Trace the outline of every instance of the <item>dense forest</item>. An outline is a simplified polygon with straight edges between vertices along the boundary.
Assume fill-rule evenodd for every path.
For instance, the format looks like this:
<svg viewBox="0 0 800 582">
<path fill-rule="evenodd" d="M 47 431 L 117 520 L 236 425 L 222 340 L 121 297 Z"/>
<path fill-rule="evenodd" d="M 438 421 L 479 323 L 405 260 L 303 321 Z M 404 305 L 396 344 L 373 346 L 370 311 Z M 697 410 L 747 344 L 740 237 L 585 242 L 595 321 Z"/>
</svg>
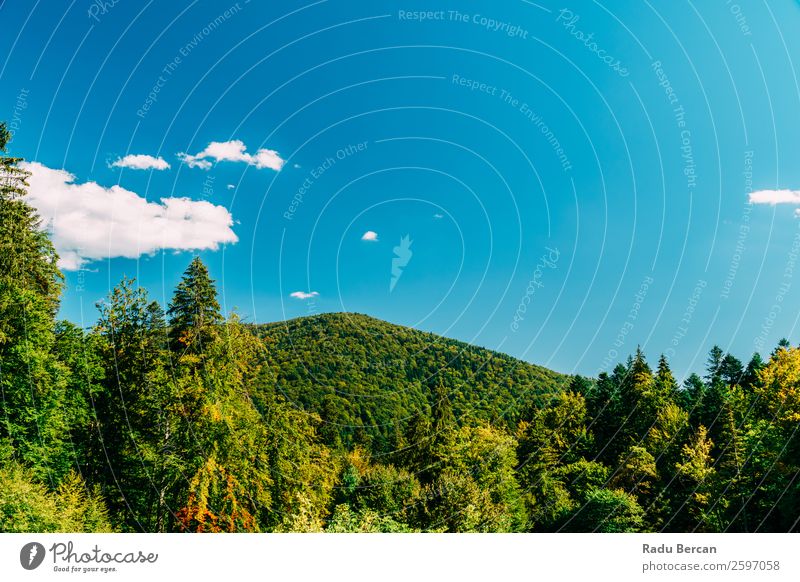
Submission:
<svg viewBox="0 0 800 582">
<path fill-rule="evenodd" d="M 353 314 L 328 314 L 258 327 L 221 312 L 213 279 L 199 257 L 191 261 L 168 306 L 162 307 L 132 280 L 123 280 L 98 306 L 97 323 L 88 331 L 56 318 L 65 280 L 56 265 L 56 253 L 34 210 L 25 201 L 26 175 L 14 157 L 0 158 L 0 532 L 474 532 L 797 531 L 800 518 L 800 458 L 796 433 L 800 422 L 800 350 L 783 341 L 765 361 L 756 353 L 746 364 L 714 346 L 702 376 L 692 375 L 679 386 L 663 356 L 653 370 L 641 351 L 595 379 L 565 376 L 484 349 Z M 0 151 L 4 152 L 9 133 L 0 123 Z"/>
</svg>

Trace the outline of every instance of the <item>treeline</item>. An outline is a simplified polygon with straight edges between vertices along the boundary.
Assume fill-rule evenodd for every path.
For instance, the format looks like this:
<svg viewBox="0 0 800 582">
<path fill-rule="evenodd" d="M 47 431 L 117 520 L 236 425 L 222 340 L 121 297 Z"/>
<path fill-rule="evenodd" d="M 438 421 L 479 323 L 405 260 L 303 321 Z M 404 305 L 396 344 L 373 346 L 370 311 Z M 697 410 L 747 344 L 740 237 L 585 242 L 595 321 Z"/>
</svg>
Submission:
<svg viewBox="0 0 800 582">
<path fill-rule="evenodd" d="M 99 305 L 98 321 L 89 331 L 56 319 L 63 282 L 52 245 L 25 199 L 26 176 L 13 157 L 0 159 L 0 531 L 134 531 L 167 532 L 313 531 L 341 532 L 472 531 L 795 531 L 800 513 L 797 431 L 800 420 L 800 351 L 783 342 L 766 362 L 756 355 L 747 366 L 714 347 L 703 378 L 694 375 L 678 386 L 663 356 L 653 372 L 641 352 L 595 380 L 564 376 L 491 352 L 357 315 L 329 315 L 255 328 L 221 312 L 215 287 L 203 262 L 193 259 L 165 310 L 132 280 L 123 280 Z M 0 124 L 0 151 L 9 136 Z"/>
</svg>

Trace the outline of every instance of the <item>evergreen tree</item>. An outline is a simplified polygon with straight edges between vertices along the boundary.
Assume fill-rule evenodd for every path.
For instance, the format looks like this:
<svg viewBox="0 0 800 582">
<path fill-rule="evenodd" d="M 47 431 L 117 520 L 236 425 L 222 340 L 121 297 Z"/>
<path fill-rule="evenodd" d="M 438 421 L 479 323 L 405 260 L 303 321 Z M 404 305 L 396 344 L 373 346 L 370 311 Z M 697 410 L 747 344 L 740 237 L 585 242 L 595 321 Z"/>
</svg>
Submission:
<svg viewBox="0 0 800 582">
<path fill-rule="evenodd" d="M 719 417 L 723 403 L 727 400 L 729 393 L 729 386 L 723 376 L 723 368 L 725 357 L 721 349 L 715 345 L 710 351 L 707 363 L 707 382 L 704 397 L 699 405 L 698 421 L 706 427 L 713 441 L 719 436 Z"/>
<path fill-rule="evenodd" d="M 619 455 L 630 446 L 640 443 L 655 420 L 657 413 L 657 405 L 658 401 L 655 397 L 655 380 L 651 370 L 640 347 L 638 347 L 631 361 L 620 391 L 621 411 L 625 416 L 619 419 L 620 424 L 619 437 L 616 441 L 616 454 Z"/>
<path fill-rule="evenodd" d="M 719 372 L 722 379 L 727 385 L 731 386 L 739 384 L 742 382 L 742 378 L 744 374 L 744 369 L 740 360 L 728 353 L 723 359 L 721 363 Z"/>
<path fill-rule="evenodd" d="M 63 278 L 56 265 L 57 258 L 53 246 L 41 228 L 40 218 L 25 201 L 27 173 L 18 167 L 20 159 L 3 155 L 10 135 L 4 124 L 0 124 L 0 440 L 5 439 L 11 444 L 18 459 L 31 464 L 36 474 L 55 486 L 69 469 L 70 461 L 65 441 L 68 429 L 64 407 L 68 370 L 55 356 L 54 316 L 58 307 Z"/>
<path fill-rule="evenodd" d="M 620 386 L 627 373 L 626 368 L 619 363 L 615 368 L 610 376 L 604 372 L 600 374 L 594 388 L 586 398 L 587 412 L 591 420 L 590 424 L 595 446 L 594 455 L 599 461 L 611 464 L 615 458 L 619 436 L 618 432 L 624 419 L 621 413 Z"/>
<path fill-rule="evenodd" d="M 171 328 L 170 333 L 173 349 L 179 354 L 185 351 L 197 354 L 202 353 L 204 344 L 212 340 L 213 328 L 224 321 L 216 298 L 217 292 L 206 266 L 199 257 L 195 257 L 189 265 L 175 291 L 168 310 Z"/>
<path fill-rule="evenodd" d="M 653 396 L 654 403 L 659 409 L 668 403 L 674 401 L 678 394 L 678 387 L 667 360 L 663 353 L 660 357 L 655 379 L 654 391 Z"/>
<path fill-rule="evenodd" d="M 701 417 L 706 396 L 706 385 L 700 376 L 693 372 L 684 382 L 684 387 L 681 393 L 681 399 L 683 408 L 689 412 L 691 421 L 693 425 L 698 425 L 701 421 Z"/>
<path fill-rule="evenodd" d="M 754 391 L 756 387 L 760 386 L 760 379 L 759 375 L 765 364 L 760 354 L 756 352 L 753 355 L 747 366 L 743 375 L 741 383 L 744 389 L 749 392 Z"/>
<path fill-rule="evenodd" d="M 706 365 L 706 378 L 709 383 L 717 382 L 720 378 L 722 364 L 724 356 L 724 353 L 718 345 L 714 345 L 709 352 L 709 354 Z"/>
</svg>

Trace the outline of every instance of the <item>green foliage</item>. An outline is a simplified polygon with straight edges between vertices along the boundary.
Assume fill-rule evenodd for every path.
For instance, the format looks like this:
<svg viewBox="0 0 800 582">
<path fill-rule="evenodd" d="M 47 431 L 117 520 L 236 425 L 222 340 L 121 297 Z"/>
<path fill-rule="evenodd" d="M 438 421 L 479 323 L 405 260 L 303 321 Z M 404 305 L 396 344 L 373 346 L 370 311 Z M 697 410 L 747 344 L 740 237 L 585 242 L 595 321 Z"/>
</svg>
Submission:
<svg viewBox="0 0 800 582">
<path fill-rule="evenodd" d="M 59 362 L 54 353 L 54 317 L 58 307 L 63 279 L 56 266 L 56 255 L 52 244 L 40 227 L 40 219 L 25 200 L 27 173 L 18 167 L 19 159 L 1 155 L 10 136 L 4 124 L 0 125 L 0 439 L 7 439 L 15 449 L 17 457 L 30 465 L 39 477 L 46 479 L 54 485 L 65 476 L 69 468 L 68 449 L 65 441 L 67 422 L 64 412 L 65 392 L 69 370 Z"/>
<path fill-rule="evenodd" d="M 74 471 L 68 474 L 54 492 L 49 490 L 47 486 L 37 480 L 33 472 L 16 462 L 6 460 L 0 466 L 0 532 L 15 533 L 31 532 L 44 533 L 96 533 L 112 531 L 106 508 L 97 490 L 89 491 L 82 480 Z"/>
<path fill-rule="evenodd" d="M 373 510 L 367 510 L 355 512 L 346 504 L 336 506 L 333 515 L 324 531 L 328 533 L 411 533 L 415 531 L 404 524 L 396 522 L 391 517 L 382 516 Z"/>
<path fill-rule="evenodd" d="M 176 289 L 168 310 L 171 325 L 170 334 L 174 349 L 179 353 L 186 350 L 201 354 L 206 343 L 212 340 L 206 334 L 223 321 L 216 295 L 216 289 L 206 266 L 199 258 L 195 257 L 189 265 Z"/>
<path fill-rule="evenodd" d="M 255 332 L 265 340 L 267 357 L 273 372 L 273 387 L 289 401 L 309 412 L 315 412 L 328 422 L 322 430 L 327 445 L 348 448 L 361 444 L 380 454 L 389 454 L 397 450 L 398 434 L 407 434 L 410 424 L 422 414 L 429 423 L 434 405 L 444 401 L 435 395 L 441 378 L 455 422 L 459 425 L 486 422 L 504 425 L 512 431 L 524 412 L 537 406 L 567 386 L 570 378 L 501 354 L 431 334 L 385 323 L 362 314 L 326 314 L 255 327 Z"/>
<path fill-rule="evenodd" d="M 644 523 L 644 511 L 634 496 L 621 490 L 595 489 L 588 494 L 586 501 L 567 521 L 560 531 L 611 533 L 632 533 L 643 531 Z"/>
</svg>

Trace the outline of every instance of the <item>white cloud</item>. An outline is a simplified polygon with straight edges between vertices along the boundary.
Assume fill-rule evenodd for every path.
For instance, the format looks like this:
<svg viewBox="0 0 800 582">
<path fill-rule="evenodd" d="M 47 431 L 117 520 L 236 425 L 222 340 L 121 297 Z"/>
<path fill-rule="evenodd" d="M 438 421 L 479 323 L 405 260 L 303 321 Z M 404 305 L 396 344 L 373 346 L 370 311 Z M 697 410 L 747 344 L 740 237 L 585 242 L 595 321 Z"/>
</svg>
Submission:
<svg viewBox="0 0 800 582">
<path fill-rule="evenodd" d="M 238 239 L 232 229 L 233 219 L 227 208 L 204 201 L 194 201 L 187 198 L 162 198 L 159 203 L 149 201 L 135 193 L 118 186 L 107 188 L 94 182 L 75 183 L 75 176 L 66 171 L 49 168 L 37 162 L 20 164 L 31 173 L 28 201 L 42 217 L 43 227 L 47 229 L 60 256 L 59 266 L 66 270 L 77 270 L 90 261 L 114 257 L 134 258 L 162 250 L 194 250 L 217 249 L 221 243 L 237 243 Z"/>
<path fill-rule="evenodd" d="M 749 201 L 754 204 L 768 204 L 772 205 L 781 204 L 789 204 L 800 205 L 800 191 L 795 191 L 784 189 L 782 190 L 763 190 L 752 192 L 749 196 Z"/>
<path fill-rule="evenodd" d="M 233 190 L 235 187 L 236 186 L 232 184 L 228 184 L 227 187 L 228 190 Z"/>
<path fill-rule="evenodd" d="M 373 242 L 377 242 L 378 240 L 378 235 L 376 232 L 372 231 L 367 231 L 362 235 L 361 240 L 364 241 Z"/>
<path fill-rule="evenodd" d="M 296 291 L 290 294 L 290 297 L 302 300 L 306 300 L 315 297 L 319 296 L 319 293 L 315 291 L 309 292 Z"/>
<path fill-rule="evenodd" d="M 438 220 L 443 218 L 444 216 L 441 214 L 437 213 L 433 215 L 433 218 Z"/>
<path fill-rule="evenodd" d="M 281 170 L 285 162 L 277 151 L 261 148 L 254 154 L 247 153 L 245 144 L 238 139 L 225 142 L 212 142 L 203 150 L 197 154 L 179 153 L 177 157 L 190 167 L 205 169 L 210 168 L 212 164 L 211 160 L 218 162 L 222 161 L 243 162 L 259 169 L 268 168 L 277 171 Z"/>
<path fill-rule="evenodd" d="M 166 162 L 163 158 L 142 154 L 132 154 L 116 160 L 109 167 L 129 168 L 139 170 L 163 170 L 170 169 L 170 164 Z"/>
</svg>

